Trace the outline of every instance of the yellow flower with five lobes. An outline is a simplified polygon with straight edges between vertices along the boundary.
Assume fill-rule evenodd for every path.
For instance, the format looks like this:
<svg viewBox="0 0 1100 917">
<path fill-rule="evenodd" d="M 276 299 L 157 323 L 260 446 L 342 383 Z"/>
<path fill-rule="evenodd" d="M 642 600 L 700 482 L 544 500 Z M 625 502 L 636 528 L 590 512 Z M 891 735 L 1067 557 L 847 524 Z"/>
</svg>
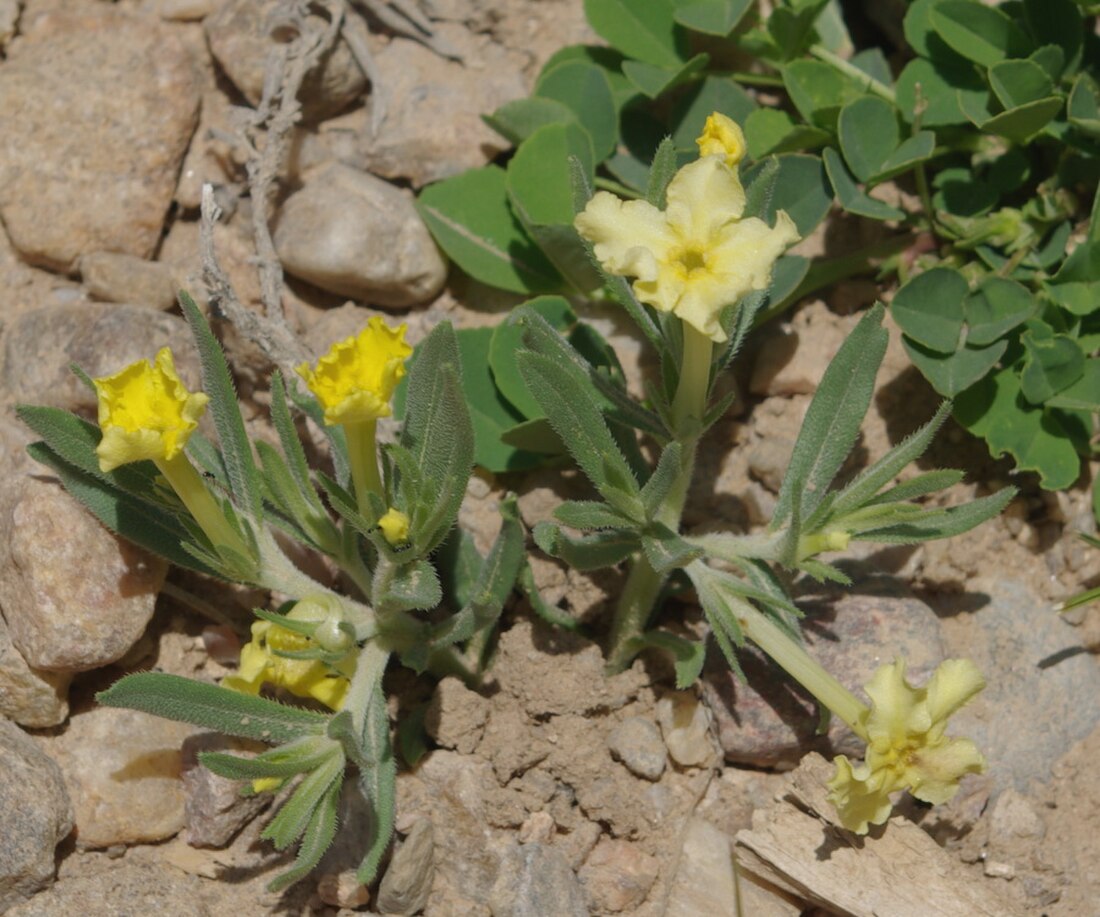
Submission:
<svg viewBox="0 0 1100 917">
<path fill-rule="evenodd" d="M 363 331 L 336 344 L 311 368 L 308 363 L 301 364 L 297 370 L 324 410 L 325 423 L 332 425 L 372 421 L 391 415 L 391 402 L 395 388 L 405 373 L 404 362 L 413 350 L 404 340 L 406 324 L 391 329 L 378 317 L 372 317 Z"/>
<path fill-rule="evenodd" d="M 221 685 L 248 694 L 257 695 L 264 683 L 284 688 L 298 697 L 315 699 L 334 710 L 341 709 L 349 687 L 349 680 L 355 671 L 357 656 L 353 640 L 347 639 L 342 647 L 349 652 L 339 663 L 331 665 L 319 659 L 296 659 L 278 655 L 279 652 L 300 652 L 320 647 L 329 649 L 324 638 L 339 622 L 339 611 L 325 596 L 298 602 L 287 616 L 293 620 L 318 623 L 318 634 L 322 639 L 311 638 L 266 620 L 255 621 L 251 628 L 251 641 L 242 648 L 238 673 L 224 678 Z"/>
<path fill-rule="evenodd" d="M 865 834 L 870 824 L 883 824 L 891 814 L 891 793 L 905 789 L 918 799 L 933 804 L 945 803 L 957 793 L 959 780 L 966 774 L 984 772 L 985 760 L 971 740 L 949 738 L 944 735 L 948 718 L 977 694 L 986 682 L 971 660 L 955 659 L 943 661 L 923 688 L 915 688 L 907 683 L 905 664 L 900 659 L 877 670 L 865 690 L 872 704 L 860 717 L 855 729 L 868 744 L 864 764 L 854 766 L 844 755 L 835 758 L 836 772 L 829 784 L 831 802 L 836 806 L 843 825 L 854 833 Z"/>
<path fill-rule="evenodd" d="M 722 310 L 751 292 L 767 288 L 775 261 L 799 236 L 792 220 L 783 210 L 777 214 L 774 228 L 755 217 L 743 218 L 746 196 L 734 165 L 744 153 L 744 141 L 739 128 L 725 116 L 712 115 L 698 141 L 702 157 L 679 170 L 666 190 L 666 208 L 663 212 L 644 200 L 624 201 L 606 191 L 597 192 L 574 222 L 579 234 L 593 244 L 595 256 L 609 273 L 635 278 L 632 288 L 638 300 L 664 312 L 674 314 L 716 343 L 727 339 L 719 321 Z"/>
<path fill-rule="evenodd" d="M 146 360 L 139 360 L 113 375 L 93 380 L 98 395 L 98 419 L 103 435 L 96 450 L 102 472 L 108 472 L 124 464 L 145 460 L 171 461 L 179 456 L 205 410 L 208 399 L 205 394 L 189 392 L 177 374 L 172 354 L 168 348 L 161 348 L 152 364 Z"/>
</svg>

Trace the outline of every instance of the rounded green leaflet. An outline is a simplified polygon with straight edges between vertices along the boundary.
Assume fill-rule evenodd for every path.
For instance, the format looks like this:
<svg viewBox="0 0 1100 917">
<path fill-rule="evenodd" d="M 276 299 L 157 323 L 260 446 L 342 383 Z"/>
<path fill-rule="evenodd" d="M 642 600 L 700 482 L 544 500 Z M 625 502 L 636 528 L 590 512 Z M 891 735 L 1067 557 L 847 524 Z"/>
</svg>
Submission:
<svg viewBox="0 0 1100 917">
<path fill-rule="evenodd" d="M 965 317 L 963 302 L 968 293 L 968 285 L 962 274 L 952 268 L 938 267 L 916 276 L 899 289 L 891 305 L 891 314 L 904 333 L 912 340 L 940 354 L 952 354 L 958 349 Z"/>
<path fill-rule="evenodd" d="M 931 23 L 939 37 L 958 54 L 987 68 L 1007 58 L 1026 56 L 1032 49 L 1031 44 L 1022 29 L 1001 9 L 987 6 L 973 0 L 944 0 L 932 6 L 930 15 Z"/>
<path fill-rule="evenodd" d="M 883 165 L 899 146 L 900 134 L 896 109 L 886 101 L 876 96 L 867 95 L 848 103 L 841 111 L 838 118 L 838 132 L 841 149 L 852 173 L 861 181 L 866 182 L 879 172 Z"/>
<path fill-rule="evenodd" d="M 533 99 L 544 99 L 557 101 L 571 111 L 580 125 L 589 135 L 595 161 L 601 161 L 612 153 L 618 140 L 618 114 L 605 70 L 588 60 L 575 59 L 566 61 L 541 73 L 535 88 Z"/>
</svg>

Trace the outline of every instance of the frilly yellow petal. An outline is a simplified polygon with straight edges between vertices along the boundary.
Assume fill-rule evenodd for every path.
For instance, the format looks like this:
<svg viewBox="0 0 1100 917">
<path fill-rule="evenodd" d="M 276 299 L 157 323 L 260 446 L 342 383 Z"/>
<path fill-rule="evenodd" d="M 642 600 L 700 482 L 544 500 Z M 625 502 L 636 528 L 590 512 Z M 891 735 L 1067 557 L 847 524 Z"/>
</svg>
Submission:
<svg viewBox="0 0 1100 917">
<path fill-rule="evenodd" d="M 913 755 L 913 762 L 906 775 L 910 792 L 918 799 L 933 804 L 941 804 L 952 798 L 957 793 L 960 779 L 967 774 L 976 774 L 984 772 L 986 765 L 985 759 L 973 742 L 967 739 L 951 739 L 932 747 L 922 748 Z"/>
<path fill-rule="evenodd" d="M 650 280 L 657 278 L 657 262 L 662 260 L 675 242 L 669 231 L 664 214 L 647 202 L 641 200 L 623 201 L 605 190 L 595 194 L 586 207 L 575 219 L 575 226 L 580 235 L 592 243 L 596 257 L 610 273 Z"/>
<path fill-rule="evenodd" d="M 684 237 L 689 237 L 701 244 L 706 241 L 723 226 L 740 218 L 744 210 L 746 199 L 743 187 L 735 171 L 727 167 L 719 156 L 707 156 L 683 166 L 673 178 L 666 191 L 668 223 Z"/>
<path fill-rule="evenodd" d="M 314 369 L 305 363 L 296 368 L 324 410 L 325 422 L 330 425 L 368 421 L 390 415 L 394 389 L 405 373 L 404 362 L 413 350 L 404 340 L 406 324 L 391 329 L 376 315 L 360 333 L 336 344 L 318 362 Z"/>
<path fill-rule="evenodd" d="M 830 791 L 828 799 L 836 807 L 842 826 L 857 834 L 866 834 L 870 824 L 883 824 L 890 816 L 892 805 L 888 789 L 877 787 L 870 780 L 866 768 L 854 768 L 846 756 L 839 756 L 833 760 L 837 771 L 828 784 Z"/>
<path fill-rule="evenodd" d="M 985 680 L 978 668 L 970 659 L 947 659 L 938 667 L 925 688 L 927 710 L 932 723 L 943 722 L 980 692 L 985 687 Z"/>
<path fill-rule="evenodd" d="M 736 167 L 746 153 L 746 140 L 740 127 L 735 121 L 716 111 L 707 118 L 702 133 L 696 140 L 701 156 L 722 156 L 727 167 Z"/>
</svg>

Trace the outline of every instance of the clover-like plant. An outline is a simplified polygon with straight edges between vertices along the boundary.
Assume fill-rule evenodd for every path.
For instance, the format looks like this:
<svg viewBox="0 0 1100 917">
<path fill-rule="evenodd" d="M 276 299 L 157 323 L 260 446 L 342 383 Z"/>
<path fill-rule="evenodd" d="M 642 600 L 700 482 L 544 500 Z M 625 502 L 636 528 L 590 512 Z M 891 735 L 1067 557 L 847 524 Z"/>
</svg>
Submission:
<svg viewBox="0 0 1100 917">
<path fill-rule="evenodd" d="M 424 188 L 418 206 L 439 243 L 462 269 L 481 282 L 517 292 L 599 297 L 600 286 L 572 229 L 572 182 L 564 161 L 570 153 L 589 183 L 632 200 L 646 198 L 648 169 L 663 137 L 670 136 L 677 166 L 686 163 L 709 111 L 721 110 L 746 126 L 747 144 L 741 179 L 751 195 L 772 171 L 771 210 L 785 209 L 804 238 L 835 203 L 849 214 L 881 224 L 873 243 L 840 259 L 785 254 L 777 260 L 759 321 L 841 277 L 879 267 L 902 286 L 890 308 L 913 363 L 941 395 L 954 399 L 954 417 L 997 455 L 1009 454 L 1018 469 L 1038 472 L 1043 488 L 1064 489 L 1077 480 L 1100 406 L 1100 223 L 1096 193 L 1100 172 L 1100 58 L 1095 31 L 1097 4 L 1078 0 L 911 0 L 901 23 L 874 5 L 857 8 L 883 27 L 895 47 L 854 45 L 842 4 L 828 0 L 584 0 L 585 16 L 607 46 L 563 47 L 544 64 L 530 97 L 503 104 L 485 120 L 517 148 L 504 167 L 490 164 Z M 884 193 L 893 182 L 909 194 Z"/>
<path fill-rule="evenodd" d="M 729 406 L 729 398 L 711 403 L 715 380 L 731 363 L 764 301 L 772 265 L 795 236 L 791 220 L 780 211 L 770 221 L 752 213 L 736 169 L 745 144 L 735 123 L 715 112 L 698 138 L 699 157 L 676 171 L 671 141 L 661 145 L 649 176 L 647 200 L 623 201 L 603 190 L 588 200 L 575 220 L 610 291 L 628 311 L 659 355 L 661 371 L 643 405 L 591 365 L 532 308 L 520 306 L 507 321 L 523 329 L 525 346 L 515 359 L 532 394 L 594 488 L 599 499 L 567 501 L 533 531 L 540 548 L 582 570 L 628 563 L 629 571 L 614 613 L 607 655 L 610 670 L 619 671 L 649 647 L 671 653 L 680 687 L 694 682 L 702 669 L 704 646 L 658 626 L 654 616 L 671 575 L 685 577 L 694 588 L 714 637 L 732 668 L 738 670 L 736 647 L 751 639 L 869 744 L 866 763 L 856 769 L 840 758 L 832 793 L 845 824 L 860 833 L 889 816 L 891 792 L 904 788 L 933 803 L 951 796 L 961 776 L 984 766 L 972 744 L 944 739 L 945 718 L 982 686 L 970 663 L 949 661 L 921 694 L 905 687 L 903 661 L 878 673 L 868 689 L 873 705 L 869 709 L 808 656 L 798 641 L 798 612 L 783 582 L 792 573 L 847 583 L 845 573 L 819 555 L 843 549 L 853 540 L 899 544 L 943 538 L 964 532 L 999 512 L 1015 492 L 1010 488 L 958 507 L 925 507 L 914 501 L 960 481 L 962 473 L 937 469 L 896 484 L 897 475 L 924 452 L 951 408 L 946 403 L 928 423 L 848 482 L 835 483 L 869 406 L 887 340 L 881 304 L 869 311 L 856 326 L 825 373 L 804 419 L 768 530 L 761 534 L 683 532 L 680 525 L 700 439 Z M 660 453 L 651 467 L 638 446 L 640 434 Z M 926 703 L 928 717 L 913 711 Z"/>
<path fill-rule="evenodd" d="M 209 751 L 201 762 L 219 775 L 248 782 L 250 793 L 293 788 L 262 834 L 280 849 L 299 844 L 296 864 L 270 884 L 278 890 L 302 878 L 317 864 L 337 832 L 338 801 L 345 774 L 352 768 L 372 819 L 358 881 L 371 883 L 393 832 L 396 769 L 382 679 L 391 656 L 413 668 L 478 677 L 486 640 L 521 569 L 524 537 L 513 499 L 503 501 L 501 533 L 484 559 L 455 525 L 473 460 L 473 426 L 461 391 L 461 359 L 453 329 L 443 323 L 421 344 L 419 358 L 409 374 L 404 421 L 397 443 L 376 447 L 375 424 L 389 415 L 394 388 L 405 372 L 404 326 L 392 330 L 375 318 L 360 334 L 336 345 L 316 366 L 299 368 L 312 395 L 294 392 L 276 372 L 271 381 L 271 415 L 281 448 L 249 441 L 223 353 L 193 300 L 183 293 L 179 299 L 200 353 L 204 394 L 186 391 L 168 349 L 92 383 L 99 397 L 99 426 L 55 408 L 20 406 L 20 415 L 42 439 L 29 448 L 110 529 L 178 565 L 225 580 L 259 586 L 288 599 L 277 611 L 259 607 L 237 671 L 217 686 L 163 673 L 131 673 L 97 696 L 100 703 L 140 710 L 273 746 L 253 758 Z M 310 467 L 297 431 L 292 402 L 326 432 L 336 477 Z M 342 588 L 331 588 L 304 574 L 281 549 L 277 534 L 329 559 L 341 573 Z M 315 702 L 321 711 L 259 695 L 264 686 Z M 213 415 L 217 446 L 197 428 L 207 403 Z M 446 574 L 454 594 L 446 597 L 435 565 L 459 557 Z M 445 602 L 447 613 L 425 616 Z"/>
</svg>

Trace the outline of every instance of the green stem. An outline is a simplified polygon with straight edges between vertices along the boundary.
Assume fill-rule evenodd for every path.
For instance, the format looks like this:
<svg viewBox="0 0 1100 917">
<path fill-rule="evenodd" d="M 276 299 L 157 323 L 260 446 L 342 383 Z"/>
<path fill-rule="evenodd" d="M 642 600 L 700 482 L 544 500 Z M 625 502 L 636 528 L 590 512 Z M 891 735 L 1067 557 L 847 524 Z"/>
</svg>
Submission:
<svg viewBox="0 0 1100 917">
<path fill-rule="evenodd" d="M 207 488 L 204 480 L 183 452 L 171 459 L 155 459 L 155 463 L 192 516 L 210 540 L 216 551 L 219 546 L 227 548 L 246 559 L 254 559 L 255 551 L 242 538 L 229 522 L 218 502 Z"/>
<path fill-rule="evenodd" d="M 344 424 L 347 441 L 350 466 L 357 504 L 361 514 L 369 518 L 369 494 L 374 493 L 383 497 L 382 484 L 378 469 L 376 439 L 376 420 L 370 420 Z"/>
<path fill-rule="evenodd" d="M 753 642 L 804 687 L 821 703 L 841 719 L 865 742 L 868 738 L 862 721 L 869 709 L 815 660 L 789 635 L 771 620 L 747 602 L 738 602 L 735 607 L 736 620 L 745 636 Z"/>
<path fill-rule="evenodd" d="M 843 58 L 819 44 L 815 44 L 808 49 L 811 55 L 828 64 L 854 81 L 861 84 L 868 91 L 884 99 L 896 106 L 896 96 L 893 90 Z"/>
<path fill-rule="evenodd" d="M 699 438 L 709 390 L 713 345 L 711 339 L 686 323 L 682 323 L 683 335 L 683 351 L 680 377 L 672 405 L 671 424 L 674 436 L 683 448 L 680 472 L 657 518 L 662 523 L 674 531 L 678 531 L 692 476 L 696 448 Z M 654 570 L 643 552 L 634 558 L 614 615 L 610 637 L 607 667 L 610 672 L 623 671 L 637 652 L 632 641 L 644 632 L 667 577 Z"/>
</svg>

